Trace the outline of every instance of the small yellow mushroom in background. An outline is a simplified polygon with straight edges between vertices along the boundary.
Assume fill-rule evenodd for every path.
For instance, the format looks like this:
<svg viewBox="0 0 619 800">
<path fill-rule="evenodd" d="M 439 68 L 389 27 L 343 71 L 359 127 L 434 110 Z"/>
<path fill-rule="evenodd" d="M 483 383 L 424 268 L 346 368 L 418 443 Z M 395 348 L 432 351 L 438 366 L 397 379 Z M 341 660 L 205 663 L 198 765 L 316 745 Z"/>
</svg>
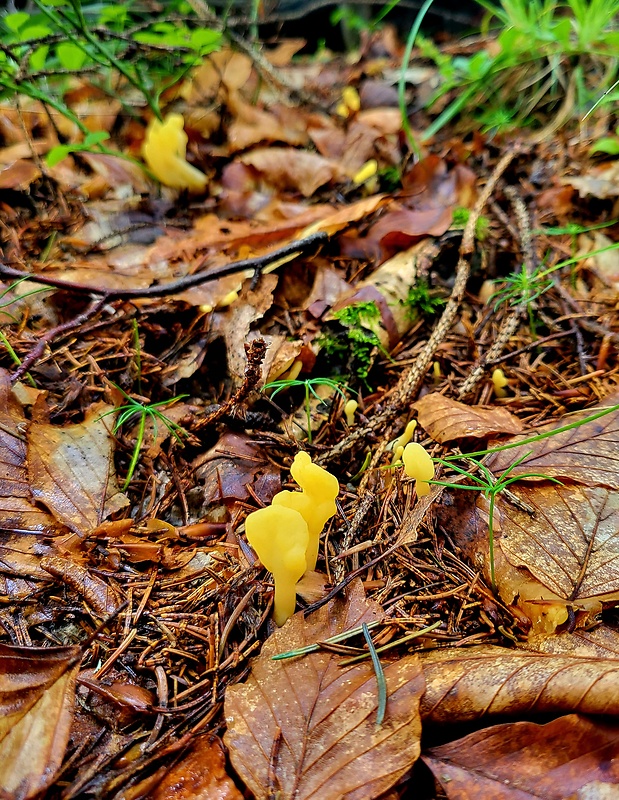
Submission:
<svg viewBox="0 0 619 800">
<path fill-rule="evenodd" d="M 194 192 L 204 191 L 207 181 L 206 175 L 191 165 L 186 160 L 186 150 L 188 138 L 184 130 L 184 121 L 182 115 L 173 113 L 168 115 L 163 122 L 154 119 L 149 123 L 143 148 L 143 155 L 147 165 L 156 178 L 164 185 L 178 189 L 187 189 Z"/>
<path fill-rule="evenodd" d="M 359 111 L 361 106 L 361 103 L 359 95 L 356 89 L 351 86 L 346 86 L 342 92 L 342 102 L 336 107 L 336 113 L 340 116 L 346 118 Z"/>
<path fill-rule="evenodd" d="M 284 506 L 300 513 L 307 523 L 309 535 L 306 557 L 307 571 L 315 570 L 318 555 L 320 535 L 325 524 L 337 511 L 335 500 L 339 492 L 339 483 L 336 477 L 321 467 L 313 463 L 308 453 L 301 451 L 295 457 L 291 466 L 291 475 L 303 490 L 299 492 L 285 490 L 276 494 L 272 502 L 274 506 Z"/>
<path fill-rule="evenodd" d="M 503 371 L 499 367 L 492 372 L 492 379 L 495 396 L 498 398 L 508 397 L 504 387 L 508 386 L 508 380 Z"/>
<path fill-rule="evenodd" d="M 396 452 L 399 447 L 405 447 L 411 440 L 417 425 L 417 420 L 411 420 L 407 424 L 403 433 L 390 444 L 390 449 Z"/>
<path fill-rule="evenodd" d="M 344 409 L 344 413 L 346 417 L 347 424 L 350 428 L 354 423 L 354 415 L 357 410 L 358 406 L 358 402 L 352 399 L 345 404 Z"/>
<path fill-rule="evenodd" d="M 428 482 L 434 478 L 435 470 L 432 459 L 425 449 L 418 443 L 408 443 L 404 449 L 402 456 L 405 471 L 407 475 L 416 481 L 416 492 L 418 497 L 422 497 L 428 495 L 430 491 L 430 486 Z"/>
<path fill-rule="evenodd" d="M 275 587 L 273 616 L 277 625 L 281 627 L 288 618 L 294 614 L 296 602 L 296 585 L 306 570 L 306 554 L 309 538 L 308 525 L 299 512 L 281 505 L 272 505 L 253 512 L 246 517 L 245 526 L 247 538 L 262 563 L 273 575 Z"/>
</svg>

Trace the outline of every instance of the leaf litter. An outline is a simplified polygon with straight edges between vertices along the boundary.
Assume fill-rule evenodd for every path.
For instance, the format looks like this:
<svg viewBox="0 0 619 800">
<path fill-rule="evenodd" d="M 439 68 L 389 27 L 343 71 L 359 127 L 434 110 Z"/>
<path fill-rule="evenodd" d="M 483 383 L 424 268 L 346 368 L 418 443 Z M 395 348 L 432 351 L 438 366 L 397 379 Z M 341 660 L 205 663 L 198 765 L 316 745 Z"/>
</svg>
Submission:
<svg viewBox="0 0 619 800">
<path fill-rule="evenodd" d="M 352 60 L 291 59 L 299 42 L 265 51 L 268 66 L 250 50 L 224 47 L 188 71 L 161 103 L 184 116 L 189 161 L 206 176 L 205 192 L 192 196 L 158 184 L 136 163 L 102 152 L 86 152 L 77 125 L 33 100 L 0 106 L 2 370 L 0 374 L 0 679 L 2 700 L 19 718 L 5 715 L 0 795 L 10 797 L 237 797 L 396 798 L 418 790 L 431 799 L 440 789 L 420 785 L 420 753 L 449 797 L 612 796 L 619 778 L 603 765 L 614 756 L 619 632 L 616 556 L 617 410 L 587 422 L 587 417 L 617 404 L 616 347 L 618 336 L 612 167 L 591 168 L 586 137 L 529 142 L 523 131 L 506 140 L 445 130 L 417 160 L 407 146 L 392 80 L 402 51 L 387 28 L 373 35 Z M 317 568 L 298 584 L 300 611 L 278 631 L 270 620 L 273 586 L 243 533 L 247 514 L 269 503 L 281 487 L 296 490 L 289 468 L 299 448 L 333 471 L 340 483 L 339 512 L 325 527 Z M 103 96 L 83 75 L 65 99 L 90 130 L 109 132 L 114 148 L 139 160 L 149 120 L 146 111 Z M 437 484 L 421 500 L 399 464 L 407 436 L 434 456 Z M 436 73 L 416 56 L 420 93 L 429 92 Z M 69 155 L 51 167 L 40 158 L 59 144 Z M 429 120 L 410 94 L 409 112 L 420 130 Z M 485 726 L 453 742 L 453 723 Z M 490 377 L 496 368 L 506 374 L 502 397 Z M 493 494 L 492 482 L 507 476 L 517 480 Z M 135 416 L 115 426 L 129 400 Z M 425 731 L 447 743 L 433 747 L 421 737 Z M 272 656 L 301 649 L 305 653 L 277 661 Z"/>
</svg>

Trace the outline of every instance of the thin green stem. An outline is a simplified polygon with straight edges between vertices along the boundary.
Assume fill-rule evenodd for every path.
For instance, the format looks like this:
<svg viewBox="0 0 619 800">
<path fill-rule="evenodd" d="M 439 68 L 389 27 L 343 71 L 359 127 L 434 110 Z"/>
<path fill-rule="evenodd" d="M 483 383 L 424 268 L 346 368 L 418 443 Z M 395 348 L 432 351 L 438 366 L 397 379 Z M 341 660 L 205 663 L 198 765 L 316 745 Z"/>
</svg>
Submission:
<svg viewBox="0 0 619 800">
<path fill-rule="evenodd" d="M 126 491 L 132 479 L 139 457 L 144 438 L 147 413 L 143 413 L 140 417 L 138 425 L 138 430 L 135 444 L 128 470 L 124 485 L 123 486 L 123 491 Z"/>
<path fill-rule="evenodd" d="M 408 117 L 408 111 L 406 101 L 406 75 L 415 41 L 424 18 L 434 0 L 426 0 L 417 15 L 408 37 L 404 53 L 402 59 L 402 63 L 398 85 L 398 99 L 402 125 L 404 131 L 408 141 L 417 159 L 421 158 L 422 152 L 414 136 Z"/>
<path fill-rule="evenodd" d="M 367 644 L 375 673 L 377 682 L 377 712 L 376 725 L 379 726 L 383 723 L 386 711 L 387 699 L 387 689 L 385 677 L 381 662 L 373 643 L 368 627 L 367 623 L 363 622 L 362 627 L 363 634 Z"/>
<path fill-rule="evenodd" d="M 282 660 L 300 656 L 313 652 L 319 651 L 324 644 L 336 644 L 363 633 L 362 625 L 356 627 L 335 635 L 320 642 L 312 644 L 293 650 L 272 656 L 272 660 Z M 382 620 L 377 620 L 366 624 L 368 630 L 382 624 Z"/>
<path fill-rule="evenodd" d="M 0 333 L 0 340 L 4 345 L 9 355 L 13 361 L 17 366 L 21 366 L 21 360 L 15 351 L 5 335 L 1 330 Z M 26 378 L 31 386 L 36 389 L 36 384 L 30 373 L 26 373 Z"/>
</svg>

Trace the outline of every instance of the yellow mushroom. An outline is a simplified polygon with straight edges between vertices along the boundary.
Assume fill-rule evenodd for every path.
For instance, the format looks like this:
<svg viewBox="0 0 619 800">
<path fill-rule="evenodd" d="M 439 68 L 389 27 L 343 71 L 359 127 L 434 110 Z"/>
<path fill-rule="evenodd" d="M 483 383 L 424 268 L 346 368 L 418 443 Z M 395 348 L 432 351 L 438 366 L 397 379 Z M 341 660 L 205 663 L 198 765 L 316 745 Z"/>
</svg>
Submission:
<svg viewBox="0 0 619 800">
<path fill-rule="evenodd" d="M 273 617 L 277 625 L 281 626 L 294 613 L 296 602 L 296 585 L 306 570 L 306 553 L 309 537 L 308 526 L 301 514 L 290 508 L 280 505 L 272 505 L 253 512 L 246 517 L 245 529 L 248 540 L 263 564 L 273 575 L 275 588 Z"/>
<path fill-rule="evenodd" d="M 344 407 L 344 413 L 346 417 L 347 424 L 350 428 L 354 423 L 354 415 L 357 410 L 358 406 L 358 402 L 353 399 L 348 400 Z"/>
<path fill-rule="evenodd" d="M 505 388 L 508 384 L 508 380 L 505 375 L 502 369 L 498 368 L 493 371 L 492 376 L 493 385 L 495 396 L 498 398 L 503 398 L 507 396 Z"/>
<path fill-rule="evenodd" d="M 143 147 L 143 155 L 148 167 L 159 181 L 166 186 L 179 189 L 187 189 L 194 192 L 199 192 L 205 189 L 207 181 L 206 175 L 191 165 L 186 160 L 186 150 L 188 138 L 184 130 L 184 121 L 181 114 L 169 114 L 163 122 L 153 118 L 147 129 L 145 141 Z"/>
<path fill-rule="evenodd" d="M 405 471 L 407 475 L 416 481 L 416 492 L 418 497 L 426 496 L 430 491 L 430 486 L 428 482 L 434 478 L 435 471 L 433 462 L 430 456 L 424 448 L 418 443 L 408 443 L 404 449 L 402 456 Z"/>
<path fill-rule="evenodd" d="M 283 506 L 300 513 L 308 525 L 309 537 L 306 554 L 306 562 L 307 570 L 315 570 L 318 553 L 320 534 L 328 519 L 337 512 L 335 501 L 339 491 L 339 484 L 337 478 L 321 467 L 313 463 L 308 453 L 301 451 L 296 455 L 291 468 L 291 475 L 301 488 L 302 492 L 286 491 L 280 492 L 273 497 L 273 506 Z"/>
</svg>

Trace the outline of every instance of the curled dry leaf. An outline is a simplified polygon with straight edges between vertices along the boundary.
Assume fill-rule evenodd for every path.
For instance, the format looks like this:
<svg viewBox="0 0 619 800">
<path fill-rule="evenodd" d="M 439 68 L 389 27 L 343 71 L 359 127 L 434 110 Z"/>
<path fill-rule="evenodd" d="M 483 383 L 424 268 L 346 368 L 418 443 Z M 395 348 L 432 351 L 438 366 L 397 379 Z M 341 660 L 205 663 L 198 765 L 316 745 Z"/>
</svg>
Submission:
<svg viewBox="0 0 619 800">
<path fill-rule="evenodd" d="M 480 720 L 499 715 L 514 716 L 528 714 L 579 712 L 589 714 L 619 715 L 619 697 L 616 687 L 619 676 L 619 661 L 605 658 L 530 653 L 491 646 L 478 646 L 470 648 L 441 650 L 426 653 L 421 656 L 426 688 L 421 704 L 422 719 L 427 723 L 439 725 Z"/>
<path fill-rule="evenodd" d="M 543 725 L 526 722 L 508 723 L 477 732 L 451 743 L 430 749 L 423 757 L 451 800 L 563 800 L 567 798 L 582 800 L 610 800 L 619 796 L 619 725 L 591 720 L 573 713 Z"/>
<path fill-rule="evenodd" d="M 51 784 L 61 764 L 67 744 L 74 705 L 75 684 L 79 667 L 79 649 L 74 647 L 37 648 L 16 647 L 0 644 L 0 797 L 12 800 L 25 800 L 37 796 Z"/>
<path fill-rule="evenodd" d="M 33 497 L 46 506 L 57 520 L 75 532 L 83 535 L 111 514 L 127 505 L 128 499 L 120 491 L 117 485 L 113 462 L 113 441 L 110 431 L 113 417 L 101 415 L 113 409 L 106 404 L 97 404 L 92 406 L 84 422 L 63 427 L 37 422 L 31 423 L 28 430 L 28 448 L 29 478 Z"/>
<path fill-rule="evenodd" d="M 82 597 L 97 615 L 104 618 L 114 613 L 119 608 L 119 601 L 112 588 L 101 579 L 93 575 L 85 568 L 68 559 L 47 556 L 41 559 L 41 568 L 50 574 L 59 579 Z"/>
<path fill-rule="evenodd" d="M 506 409 L 495 407 L 470 406 L 447 397 L 439 393 L 434 392 L 428 394 L 413 404 L 412 408 L 417 411 L 419 424 L 436 442 L 443 443 L 467 437 L 480 438 L 497 433 L 516 434 L 522 432 L 522 423 Z"/>
<path fill-rule="evenodd" d="M 381 726 L 376 726 L 377 690 L 374 670 L 368 661 L 340 668 L 340 657 L 330 652 L 317 652 L 292 660 L 272 661 L 272 655 L 322 640 L 366 622 L 381 619 L 382 612 L 379 605 L 365 600 L 361 584 L 359 580 L 350 587 L 346 600 L 334 600 L 304 620 L 302 614 L 295 615 L 265 643 L 261 655 L 254 660 L 248 682 L 227 689 L 225 707 L 228 730 L 225 737 L 233 767 L 259 800 L 263 800 L 276 792 L 281 799 L 374 798 L 389 788 L 412 766 L 419 754 L 420 725 L 418 708 L 423 682 L 416 657 L 409 656 L 384 665 L 388 696 L 386 718 Z"/>
</svg>

